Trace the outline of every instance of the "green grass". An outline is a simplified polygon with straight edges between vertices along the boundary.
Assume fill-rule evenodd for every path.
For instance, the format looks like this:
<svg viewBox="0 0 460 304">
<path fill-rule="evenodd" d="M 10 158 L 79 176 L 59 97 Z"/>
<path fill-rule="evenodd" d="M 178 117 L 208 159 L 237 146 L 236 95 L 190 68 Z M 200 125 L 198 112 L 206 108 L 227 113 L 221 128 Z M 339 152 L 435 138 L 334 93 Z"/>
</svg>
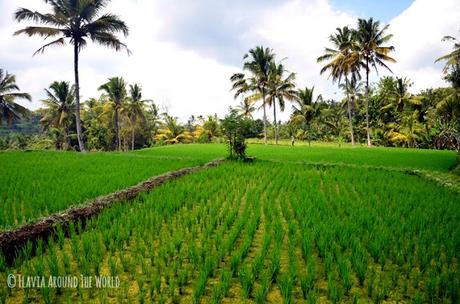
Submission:
<svg viewBox="0 0 460 304">
<path fill-rule="evenodd" d="M 353 148 L 351 145 L 343 145 L 339 148 L 337 144 L 323 143 L 312 143 L 311 147 L 306 144 L 291 146 L 282 143 L 278 145 L 249 144 L 247 154 L 263 160 L 272 160 L 294 162 L 348 164 L 362 166 L 370 166 L 403 169 L 420 169 L 434 171 L 447 171 L 457 163 L 457 155 L 454 151 L 396 148 L 374 147 L 370 148 L 358 146 Z M 205 145 L 195 144 L 182 145 L 158 147 L 136 151 L 135 154 L 146 155 L 167 155 L 172 157 L 191 158 L 195 158 L 199 157 L 207 159 L 212 159 L 226 156 L 226 147 L 222 144 L 209 144 Z"/>
<path fill-rule="evenodd" d="M 148 153 L 89 153 L 83 154 L 68 152 L 6 152 L 0 153 L 0 186 L 0 200 L 1 204 L 0 219 L 0 229 L 16 226 L 27 222 L 32 219 L 51 214 L 100 195 L 106 194 L 135 184 L 150 177 L 181 168 L 201 164 L 215 158 L 213 154 L 206 154 L 170 153 L 172 149 L 160 148 Z"/>
<path fill-rule="evenodd" d="M 214 159 L 226 157 L 226 147 L 222 144 L 212 144 L 208 145 L 193 144 L 158 147 L 125 153 L 93 153 L 81 154 L 69 152 L 0 152 L 0 185 L 0 200 L 2 207 L 0 214 L 0 229 L 17 226 L 33 219 L 65 209 L 72 205 L 82 203 L 89 199 L 121 189 L 156 175 L 183 167 L 201 164 Z M 272 160 L 286 162 L 326 163 L 362 166 L 372 166 L 402 169 L 418 169 L 445 172 L 456 163 L 456 153 L 449 151 L 417 150 L 413 149 L 351 147 L 346 145 L 340 148 L 330 144 L 314 144 L 310 147 L 302 144 L 294 147 L 284 145 L 271 145 L 249 144 L 248 154 L 262 160 Z"/>
<path fill-rule="evenodd" d="M 370 168 L 330 167 L 258 161 L 251 164 L 228 163 L 168 182 L 130 204 L 117 204 L 90 221 L 85 232 L 78 234 L 72 232 L 70 239 L 52 242 L 44 254 L 33 258 L 18 258 L 14 269 L 0 268 L 0 297 L 10 302 L 63 302 L 67 300 L 88 303 L 108 297 L 117 302 L 179 302 L 183 303 L 218 302 L 222 299 L 227 303 L 263 302 L 267 300 L 274 303 L 320 300 L 329 303 L 340 302 L 351 303 L 358 299 L 360 303 L 411 302 L 455 303 L 459 299 L 460 207 L 458 194 L 416 176 Z M 34 275 L 52 272 L 63 275 L 98 274 L 118 276 L 122 285 L 117 289 L 65 289 L 58 293 L 56 289 L 6 290 L 4 282 L 7 272 Z"/>
<path fill-rule="evenodd" d="M 418 169 L 438 171 L 446 171 L 455 165 L 457 161 L 455 152 L 449 151 L 396 148 L 372 147 L 373 148 L 344 146 L 340 147 L 332 145 L 314 144 L 310 147 L 306 145 L 298 145 L 293 147 L 285 145 L 271 145 L 251 144 L 248 149 L 248 154 L 261 159 L 267 159 L 283 161 L 296 162 L 301 161 L 311 163 L 335 163 L 383 167 L 405 169 Z"/>
</svg>

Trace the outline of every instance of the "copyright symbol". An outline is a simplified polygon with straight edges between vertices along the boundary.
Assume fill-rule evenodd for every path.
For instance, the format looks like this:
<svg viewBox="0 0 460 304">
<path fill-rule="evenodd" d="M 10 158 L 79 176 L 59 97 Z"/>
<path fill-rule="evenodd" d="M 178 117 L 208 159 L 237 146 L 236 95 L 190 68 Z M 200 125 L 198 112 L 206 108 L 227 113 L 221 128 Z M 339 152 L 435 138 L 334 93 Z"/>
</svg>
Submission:
<svg viewBox="0 0 460 304">
<path fill-rule="evenodd" d="M 16 276 L 13 274 L 9 274 L 7 278 L 7 286 L 10 288 L 14 288 L 16 285 Z"/>
</svg>

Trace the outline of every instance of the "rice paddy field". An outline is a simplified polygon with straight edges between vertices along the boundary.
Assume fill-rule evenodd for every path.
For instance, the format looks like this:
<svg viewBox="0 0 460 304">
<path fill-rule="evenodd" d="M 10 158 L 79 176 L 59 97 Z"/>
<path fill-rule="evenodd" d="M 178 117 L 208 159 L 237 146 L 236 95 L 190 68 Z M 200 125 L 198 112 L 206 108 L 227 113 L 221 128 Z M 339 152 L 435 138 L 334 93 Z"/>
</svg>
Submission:
<svg viewBox="0 0 460 304">
<path fill-rule="evenodd" d="M 218 156 L 223 157 L 225 150 L 224 146 L 215 148 L 215 154 L 197 153 L 189 155 L 184 151 L 177 153 L 169 153 L 170 149 L 166 147 L 157 149 L 148 154 L 124 153 L 91 153 L 83 154 L 68 152 L 39 151 L 35 152 L 0 152 L 0 201 L 1 205 L 0 214 L 0 230 L 22 224 L 34 219 L 51 214 L 100 195 L 107 194 L 135 184 L 150 177 L 181 168 L 203 164 Z"/>
<path fill-rule="evenodd" d="M 55 238 L 39 243 L 34 255 L 31 246 L 26 246 L 11 265 L 0 258 L 0 303 L 458 303 L 460 299 L 460 194 L 405 171 L 409 169 L 446 173 L 457 162 L 454 152 L 400 149 L 332 147 L 328 146 L 298 147 L 249 145 L 248 154 L 257 158 L 253 163 L 228 162 L 168 182 L 130 202 L 115 204 L 87 222 L 71 224 L 68 236 L 57 226 Z M 122 154 L 98 154 L 78 155 L 70 153 L 10 153 L 0 154 L 5 166 L 15 177 L 1 182 L 8 190 L 1 189 L 2 203 L 9 209 L 7 200 L 17 197 L 21 187 L 28 189 L 22 197 L 30 218 L 37 217 L 45 210 L 35 206 L 48 192 L 58 201 L 58 193 L 70 193 L 54 210 L 103 192 L 109 192 L 155 174 L 224 157 L 224 145 L 184 145 L 148 149 Z M 115 286 L 79 286 L 72 288 L 46 286 L 23 288 L 7 288 L 8 274 L 27 276 L 84 276 L 117 278 Z M 36 166 L 28 172 L 26 161 Z M 75 173 L 78 177 L 77 188 L 73 186 Z M 33 189 L 34 178 L 40 181 Z M 112 180 L 119 183 L 106 186 Z"/>
</svg>

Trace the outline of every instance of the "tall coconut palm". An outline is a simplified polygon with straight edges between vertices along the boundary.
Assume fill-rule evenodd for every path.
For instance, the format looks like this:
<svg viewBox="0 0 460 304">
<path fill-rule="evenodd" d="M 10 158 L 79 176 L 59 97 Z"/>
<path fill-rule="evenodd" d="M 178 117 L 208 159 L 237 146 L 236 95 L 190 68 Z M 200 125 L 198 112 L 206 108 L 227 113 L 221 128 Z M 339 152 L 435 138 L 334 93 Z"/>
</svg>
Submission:
<svg viewBox="0 0 460 304">
<path fill-rule="evenodd" d="M 107 94 L 113 110 L 114 116 L 114 122 L 116 138 L 116 145 L 118 150 L 121 150 L 121 142 L 119 120 L 119 114 L 127 98 L 126 83 L 122 77 L 114 77 L 109 79 L 109 81 L 99 87 L 99 90 L 103 91 Z"/>
<path fill-rule="evenodd" d="M 453 43 L 453 50 L 449 53 L 445 55 L 438 58 L 435 62 L 444 61 L 446 62 L 443 71 L 446 75 L 448 73 L 449 69 L 454 68 L 454 69 L 459 66 L 460 66 L 460 41 L 456 38 L 452 36 L 446 36 L 441 40 L 446 41 L 454 42 Z"/>
<path fill-rule="evenodd" d="M 122 112 L 126 114 L 130 121 L 131 127 L 131 149 L 134 150 L 135 135 L 136 123 L 139 121 L 145 121 L 146 117 L 145 116 L 145 106 L 147 102 L 152 102 L 152 100 L 146 100 L 142 99 L 142 88 L 139 84 L 130 85 L 129 92 L 129 96 L 127 100 L 127 104 L 122 108 Z"/>
<path fill-rule="evenodd" d="M 24 107 L 16 103 L 15 104 L 15 99 L 25 99 L 31 101 L 31 96 L 27 93 L 16 92 L 20 90 L 16 83 L 16 77 L 0 68 L 0 125 L 2 124 L 4 119 L 9 125 L 15 120 L 19 118 L 28 114 L 28 110 Z"/>
<path fill-rule="evenodd" d="M 329 70 L 329 76 L 335 83 L 336 81 L 340 84 L 343 77 L 345 80 L 345 86 L 348 87 L 350 79 L 360 79 L 360 69 L 362 65 L 360 54 L 358 50 L 358 46 L 354 39 L 353 31 L 346 26 L 345 27 L 336 29 L 336 33 L 330 35 L 329 40 L 333 44 L 333 48 L 325 48 L 325 54 L 321 56 L 316 60 L 320 62 L 328 61 L 325 66 L 320 71 L 321 75 Z M 350 97 L 348 94 L 348 90 L 346 90 L 346 95 L 348 102 L 348 114 L 350 133 L 352 145 L 355 145 L 354 135 L 351 111 Z"/>
<path fill-rule="evenodd" d="M 316 99 L 314 99 L 314 87 L 310 88 L 306 87 L 303 89 L 299 89 L 295 101 L 293 106 L 292 104 L 292 113 L 291 120 L 296 123 L 301 125 L 304 132 L 308 132 L 308 140 L 310 145 L 311 138 L 310 134 L 311 128 L 311 123 L 315 117 L 318 117 L 320 113 L 319 103 L 322 99 L 322 95 L 318 95 Z"/>
<path fill-rule="evenodd" d="M 27 21 L 32 21 L 37 24 L 41 24 L 44 26 L 29 26 L 16 32 L 15 35 L 24 34 L 31 36 L 39 35 L 45 39 L 52 37 L 58 38 L 46 44 L 37 50 L 34 55 L 38 53 L 43 53 L 49 46 L 61 46 L 65 45 L 67 39 L 73 46 L 76 105 L 75 110 L 77 135 L 80 151 L 85 151 L 82 135 L 80 115 L 80 99 L 79 68 L 79 54 L 82 49 L 87 46 L 88 40 L 113 49 L 117 51 L 124 49 L 128 50 L 126 45 L 117 38 L 114 34 L 122 33 L 127 36 L 129 31 L 127 25 L 115 15 L 111 14 L 105 14 L 98 17 L 110 0 L 61 0 L 57 1 L 43 0 L 52 7 L 52 13 L 45 13 L 35 12 L 25 8 L 19 8 L 15 13 L 15 18 L 17 22 Z"/>
<path fill-rule="evenodd" d="M 69 129 L 75 119 L 75 87 L 70 85 L 69 82 L 60 81 L 62 82 L 55 81 L 48 87 L 50 88 L 45 90 L 47 98 L 41 101 L 45 105 L 44 115 L 40 122 L 44 125 L 45 129 L 55 128 L 62 131 L 63 137 L 62 143 L 57 143 L 58 150 L 61 148 L 65 150 L 70 146 Z"/>
<path fill-rule="evenodd" d="M 297 97 L 297 92 L 295 88 L 295 73 L 290 73 L 284 78 L 284 74 L 287 72 L 283 64 L 277 64 L 273 61 L 270 65 L 269 79 L 267 87 L 267 104 L 273 107 L 274 124 L 275 138 L 275 143 L 278 144 L 278 133 L 276 113 L 276 104 L 278 103 L 281 111 L 284 111 L 286 101 L 294 101 Z"/>
<path fill-rule="evenodd" d="M 358 19 L 357 28 L 354 35 L 359 47 L 363 62 L 366 74 L 365 100 L 366 118 L 366 124 L 367 142 L 368 146 L 371 146 L 371 139 L 369 121 L 369 75 L 372 67 L 378 74 L 378 66 L 383 67 L 391 72 L 391 69 L 387 66 L 385 62 L 391 62 L 395 64 L 396 60 L 389 56 L 390 52 L 394 51 L 394 46 L 383 46 L 392 38 L 392 34 L 386 34 L 389 24 L 381 27 L 379 21 L 375 21 L 372 17 L 368 19 Z"/>
<path fill-rule="evenodd" d="M 247 118 L 253 118 L 252 114 L 256 109 L 253 105 L 253 104 L 248 98 L 244 98 L 236 108 L 238 112 L 242 115 Z"/>
<path fill-rule="evenodd" d="M 267 144 L 267 130 L 266 99 L 270 70 L 270 64 L 274 61 L 275 55 L 272 49 L 261 46 L 257 46 L 256 48 L 250 50 L 243 58 L 244 59 L 243 70 L 250 74 L 248 78 L 246 78 L 245 74 L 241 73 L 234 74 L 231 78 L 232 83 L 232 90 L 236 91 L 235 98 L 242 94 L 250 92 L 260 94 L 262 102 L 264 130 L 264 143 Z"/>
</svg>

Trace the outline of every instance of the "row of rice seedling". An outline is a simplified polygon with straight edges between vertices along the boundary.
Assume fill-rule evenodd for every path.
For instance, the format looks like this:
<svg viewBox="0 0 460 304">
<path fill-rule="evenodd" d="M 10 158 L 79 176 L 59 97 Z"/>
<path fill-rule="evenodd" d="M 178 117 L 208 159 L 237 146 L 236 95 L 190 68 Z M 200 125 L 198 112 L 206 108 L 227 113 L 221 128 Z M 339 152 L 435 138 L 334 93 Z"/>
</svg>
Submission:
<svg viewBox="0 0 460 304">
<path fill-rule="evenodd" d="M 367 169 L 329 168 L 258 161 L 252 164 L 228 163 L 169 182 L 129 204 L 115 205 L 89 222 L 84 232 L 78 223 L 72 227 L 69 239 L 59 234 L 48 243 L 40 245 L 42 255 L 32 257 L 27 247 L 9 269 L 0 258 L 0 298 L 9 302 L 52 302 L 76 299 L 82 302 L 101 301 L 107 298 L 113 302 L 168 303 L 275 302 L 293 303 L 301 300 L 309 303 L 324 302 L 429 302 L 457 303 L 459 298 L 460 207 L 458 195 L 413 176 Z M 58 290 L 53 288 L 9 289 L 1 281 L 10 273 L 41 275 L 55 274 L 64 275 L 111 275 L 120 277 L 120 287 L 112 289 L 84 288 Z"/>
<path fill-rule="evenodd" d="M 6 152 L 0 153 L 0 160 L 2 164 L 0 168 L 0 201 L 2 205 L 0 212 L 0 230 L 13 227 L 67 208 L 73 204 L 78 204 L 97 196 L 110 193 L 135 184 L 156 175 L 181 168 L 198 165 L 211 160 L 212 155 L 208 158 L 198 155 L 190 155 L 184 158 L 170 158 L 117 153 L 89 153 L 85 154 L 50 152 Z"/>
</svg>

